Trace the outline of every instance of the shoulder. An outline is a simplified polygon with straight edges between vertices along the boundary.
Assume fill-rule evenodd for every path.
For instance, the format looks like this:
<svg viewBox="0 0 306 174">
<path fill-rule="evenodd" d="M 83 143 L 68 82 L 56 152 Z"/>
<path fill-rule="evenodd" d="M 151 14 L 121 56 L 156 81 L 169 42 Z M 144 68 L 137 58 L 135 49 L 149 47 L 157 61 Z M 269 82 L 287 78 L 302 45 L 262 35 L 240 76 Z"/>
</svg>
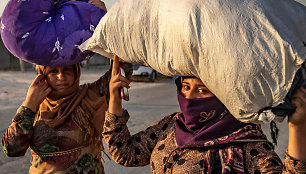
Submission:
<svg viewBox="0 0 306 174">
<path fill-rule="evenodd" d="M 168 132 L 172 130 L 178 113 L 176 112 L 174 113 L 166 116 L 152 124 L 151 126 L 146 129 L 146 131 L 152 130 L 154 131 L 161 132 L 159 131 L 164 132 Z"/>
<path fill-rule="evenodd" d="M 176 112 L 174 113 L 173 113 L 170 115 L 165 116 L 165 117 L 158 121 L 153 124 L 154 125 L 156 125 L 164 123 L 174 123 L 177 118 L 177 116 L 179 113 L 180 112 Z"/>
</svg>

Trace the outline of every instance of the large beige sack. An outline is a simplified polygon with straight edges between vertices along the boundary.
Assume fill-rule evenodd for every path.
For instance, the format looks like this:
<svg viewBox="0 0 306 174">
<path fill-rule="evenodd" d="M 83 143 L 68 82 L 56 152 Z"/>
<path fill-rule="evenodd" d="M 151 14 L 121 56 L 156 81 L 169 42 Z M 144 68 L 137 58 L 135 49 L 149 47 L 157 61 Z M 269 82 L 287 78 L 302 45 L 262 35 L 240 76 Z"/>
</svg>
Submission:
<svg viewBox="0 0 306 174">
<path fill-rule="evenodd" d="M 10 0 L 0 0 L 0 19 L 1 17 L 3 12 L 5 8 L 9 1 Z"/>
<path fill-rule="evenodd" d="M 225 105 L 236 118 L 243 122 L 258 122 L 258 120 L 272 119 L 274 116 L 263 114 L 259 116 L 258 111 L 266 107 L 274 107 L 281 103 L 291 86 L 295 73 L 305 59 L 306 55 L 306 7 L 292 0 L 164 0 L 119 0 L 102 19 L 96 29 L 93 36 L 79 48 L 88 49 L 101 54 L 115 53 L 125 61 L 150 66 L 156 70 L 168 76 L 193 75 L 200 77 L 204 83 Z"/>
<path fill-rule="evenodd" d="M 0 0 L 0 19 L 1 17 L 5 7 L 8 3 L 10 0 Z"/>
</svg>

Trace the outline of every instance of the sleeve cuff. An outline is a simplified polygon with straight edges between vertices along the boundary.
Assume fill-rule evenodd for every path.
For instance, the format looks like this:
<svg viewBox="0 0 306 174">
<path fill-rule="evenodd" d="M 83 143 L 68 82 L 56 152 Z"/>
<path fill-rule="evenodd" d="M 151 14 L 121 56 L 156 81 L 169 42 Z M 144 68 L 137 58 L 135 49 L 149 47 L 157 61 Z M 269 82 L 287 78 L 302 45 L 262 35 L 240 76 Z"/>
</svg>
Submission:
<svg viewBox="0 0 306 174">
<path fill-rule="evenodd" d="M 105 117 L 106 115 L 105 120 L 104 127 L 108 129 L 109 130 L 116 129 L 118 127 L 122 127 L 120 126 L 126 125 L 127 122 L 129 118 L 129 115 L 127 110 L 123 109 L 123 113 L 122 116 L 118 116 L 109 112 L 110 111 L 106 111 Z"/>
<path fill-rule="evenodd" d="M 24 106 L 20 106 L 17 111 L 15 116 L 12 121 L 17 124 L 20 128 L 22 128 L 25 133 L 29 132 L 29 131 L 33 126 L 34 121 L 36 113 L 34 112 L 30 109 Z"/>
<path fill-rule="evenodd" d="M 287 171 L 299 173 L 306 173 L 306 161 L 304 160 L 299 160 L 292 157 L 288 154 L 288 152 L 287 150 L 285 154 L 285 158 L 284 160 Z"/>
</svg>

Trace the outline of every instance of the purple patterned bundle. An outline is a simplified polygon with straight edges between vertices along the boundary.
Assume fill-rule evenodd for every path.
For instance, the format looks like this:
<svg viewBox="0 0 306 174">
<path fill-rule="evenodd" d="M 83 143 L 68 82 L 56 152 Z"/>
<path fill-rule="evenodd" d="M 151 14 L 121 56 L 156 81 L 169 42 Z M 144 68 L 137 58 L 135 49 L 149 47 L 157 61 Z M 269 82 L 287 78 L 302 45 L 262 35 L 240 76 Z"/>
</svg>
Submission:
<svg viewBox="0 0 306 174">
<path fill-rule="evenodd" d="M 54 0 L 11 0 L 7 5 L 2 15 L 0 28 L 2 40 L 9 51 L 17 57 L 28 62 L 49 66 L 61 66 L 75 64 L 93 55 L 93 53 L 89 51 L 82 52 L 76 47 L 88 39 L 93 33 L 94 29 L 106 12 L 95 6 L 84 1 L 71 1 L 61 0 L 54 5 Z"/>
</svg>

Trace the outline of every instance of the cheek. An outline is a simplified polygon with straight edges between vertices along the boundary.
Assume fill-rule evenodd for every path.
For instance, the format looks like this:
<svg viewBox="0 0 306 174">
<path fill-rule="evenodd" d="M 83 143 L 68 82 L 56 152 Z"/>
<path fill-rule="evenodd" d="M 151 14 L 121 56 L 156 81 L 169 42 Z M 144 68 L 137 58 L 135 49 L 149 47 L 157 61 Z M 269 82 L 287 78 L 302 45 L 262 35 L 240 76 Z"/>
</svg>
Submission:
<svg viewBox="0 0 306 174">
<path fill-rule="evenodd" d="M 49 76 L 49 74 L 46 79 L 46 83 L 47 82 L 49 86 L 54 86 L 56 82 L 56 78 L 52 77 L 54 76 Z"/>
<path fill-rule="evenodd" d="M 206 94 L 202 94 L 200 93 L 198 98 L 202 98 L 213 97 L 215 95 L 211 93 Z"/>
<path fill-rule="evenodd" d="M 68 80 L 70 85 L 72 85 L 74 83 L 75 79 L 74 75 L 69 75 L 68 77 L 67 75 L 67 80 Z"/>
<path fill-rule="evenodd" d="M 193 93 L 196 98 L 205 98 L 214 96 L 214 94 L 210 92 L 205 91 L 207 92 L 194 91 L 194 93 Z"/>
<path fill-rule="evenodd" d="M 197 93 L 196 96 L 196 98 L 206 98 L 207 96 L 207 95 L 199 93 Z"/>
<path fill-rule="evenodd" d="M 186 89 L 182 88 L 181 91 L 181 93 L 185 98 L 187 93 Z"/>
<path fill-rule="evenodd" d="M 182 93 L 186 93 L 188 91 L 186 89 L 182 87 L 181 92 Z"/>
</svg>

